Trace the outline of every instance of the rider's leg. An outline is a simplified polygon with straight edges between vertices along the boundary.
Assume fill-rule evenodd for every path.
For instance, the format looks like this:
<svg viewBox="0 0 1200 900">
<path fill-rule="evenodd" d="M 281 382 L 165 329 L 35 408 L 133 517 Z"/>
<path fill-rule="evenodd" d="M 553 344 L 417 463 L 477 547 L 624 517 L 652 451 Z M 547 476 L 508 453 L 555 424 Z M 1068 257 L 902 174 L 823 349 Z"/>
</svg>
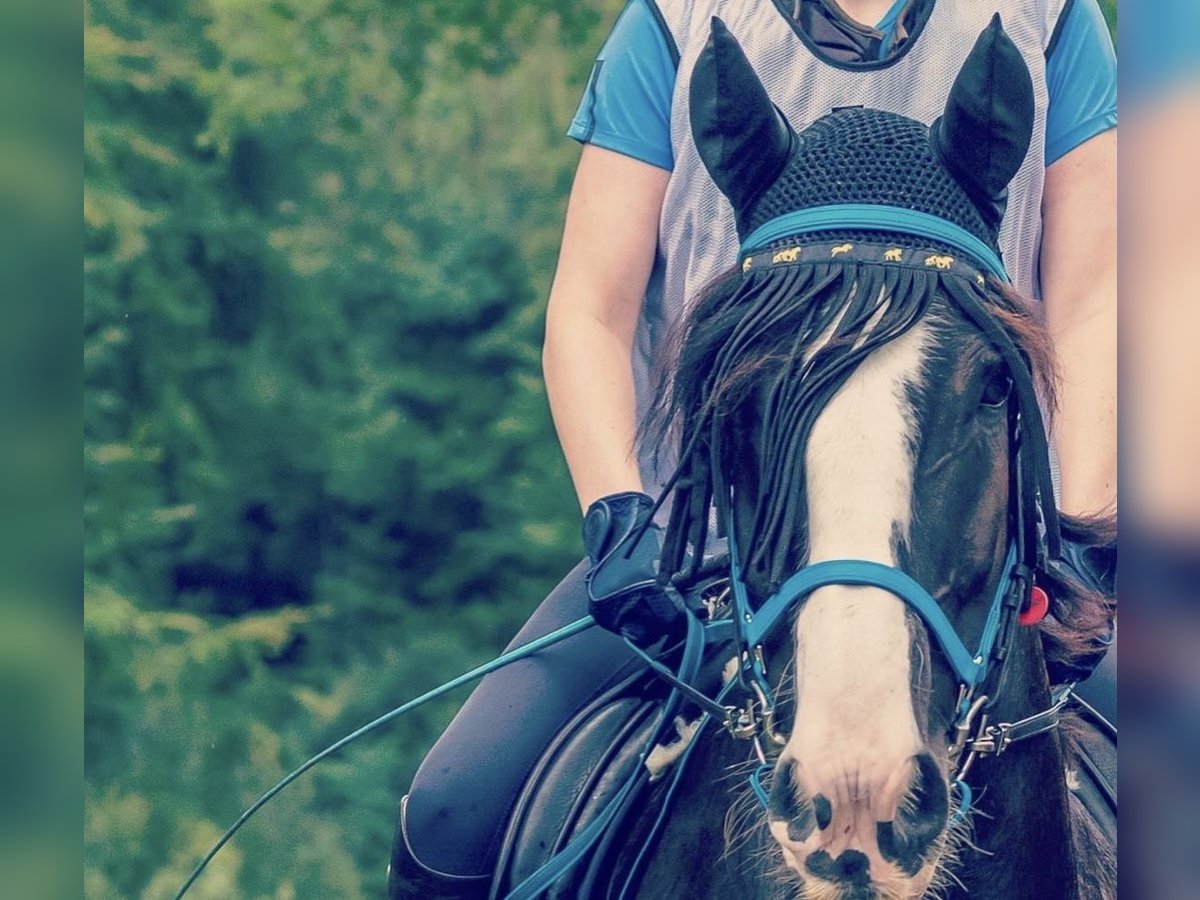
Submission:
<svg viewBox="0 0 1200 900">
<path fill-rule="evenodd" d="M 530 770 L 559 729 L 598 692 L 637 666 L 637 660 L 617 636 L 595 627 L 493 673 L 483 679 L 420 766 L 407 799 L 402 822 L 407 836 L 407 853 L 428 869 L 454 876 L 475 876 L 493 871 L 508 813 Z M 579 564 L 545 600 L 510 645 L 510 650 L 587 615 L 586 562 Z"/>
<path fill-rule="evenodd" d="M 399 821 L 395 835 L 388 875 L 388 900 L 430 900 L 435 897 L 441 900 L 482 900 L 487 894 L 491 880 L 489 876 L 458 876 L 433 870 L 417 859 L 412 849 L 407 822 L 407 806 L 409 797 L 404 797 L 401 802 Z"/>
</svg>

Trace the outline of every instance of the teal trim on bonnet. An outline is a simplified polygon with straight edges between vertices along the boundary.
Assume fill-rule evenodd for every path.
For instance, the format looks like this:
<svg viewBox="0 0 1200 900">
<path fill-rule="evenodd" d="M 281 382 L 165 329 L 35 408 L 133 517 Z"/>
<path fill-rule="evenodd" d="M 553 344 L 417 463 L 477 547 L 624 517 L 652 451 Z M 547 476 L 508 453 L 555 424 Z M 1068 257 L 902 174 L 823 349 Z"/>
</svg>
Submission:
<svg viewBox="0 0 1200 900">
<path fill-rule="evenodd" d="M 810 233 L 843 230 L 891 231 L 915 235 L 946 244 L 972 257 L 985 270 L 1005 283 L 1012 283 L 999 256 L 981 240 L 953 223 L 936 216 L 906 208 L 865 204 L 843 204 L 797 210 L 772 219 L 757 229 L 742 242 L 740 253 L 743 257 L 775 241 Z"/>
</svg>

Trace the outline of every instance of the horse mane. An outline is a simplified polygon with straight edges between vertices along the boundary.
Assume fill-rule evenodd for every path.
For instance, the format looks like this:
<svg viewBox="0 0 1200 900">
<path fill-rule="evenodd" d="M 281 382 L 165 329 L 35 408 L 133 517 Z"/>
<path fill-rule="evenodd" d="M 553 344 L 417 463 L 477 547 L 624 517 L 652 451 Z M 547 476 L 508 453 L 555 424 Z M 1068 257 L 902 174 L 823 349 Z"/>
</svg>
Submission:
<svg viewBox="0 0 1200 900">
<path fill-rule="evenodd" d="M 728 520 L 728 473 L 743 464 L 749 398 L 764 395 L 771 414 L 758 449 L 757 496 L 750 501 L 754 519 L 747 533 L 739 533 L 742 572 L 751 592 L 763 597 L 778 587 L 808 556 L 805 522 L 793 512 L 808 508 L 802 455 L 817 417 L 866 356 L 881 345 L 901 336 L 928 315 L 945 316 L 943 279 L 953 278 L 981 299 L 1026 358 L 1042 403 L 1047 426 L 1052 421 L 1058 372 L 1051 339 L 1035 307 L 1009 287 L 992 278 L 983 285 L 956 274 L 856 260 L 841 260 L 765 268 L 744 274 L 737 267 L 716 278 L 668 339 L 658 361 L 656 394 L 638 437 L 643 446 L 680 448 L 667 489 L 674 491 L 659 578 L 686 577 L 699 563 L 716 514 L 719 528 Z M 1054 614 L 1041 623 L 1042 649 L 1048 665 L 1071 668 L 1103 649 L 1114 610 L 1114 603 L 1058 570 L 1045 586 L 1055 599 Z M 1115 536 L 1115 514 L 1085 519 L 1062 517 L 1066 536 L 1100 543 Z"/>
</svg>

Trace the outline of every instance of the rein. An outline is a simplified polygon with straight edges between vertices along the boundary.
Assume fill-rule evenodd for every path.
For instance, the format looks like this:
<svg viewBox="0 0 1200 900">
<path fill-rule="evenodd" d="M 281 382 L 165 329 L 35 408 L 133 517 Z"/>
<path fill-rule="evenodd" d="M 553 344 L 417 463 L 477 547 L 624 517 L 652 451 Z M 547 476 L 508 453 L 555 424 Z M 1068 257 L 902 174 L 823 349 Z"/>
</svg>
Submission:
<svg viewBox="0 0 1200 900">
<path fill-rule="evenodd" d="M 552 859 L 505 895 L 504 900 L 530 900 L 541 895 L 582 860 L 595 844 L 605 836 L 608 827 L 646 777 L 646 759 L 671 725 L 684 695 L 698 702 L 708 702 L 711 707 L 696 735 L 706 727 L 714 710 L 723 717 L 725 707 L 707 698 L 693 687 L 707 647 L 706 633 L 709 627 L 688 615 L 688 632 L 678 669 L 672 672 L 628 640 L 627 645 L 652 663 L 651 668 L 675 687 L 664 702 L 658 726 L 654 728 L 641 753 L 641 763 L 613 798 L 589 825 Z M 386 713 L 335 742 L 309 759 L 270 788 L 239 816 L 198 863 L 174 896 L 174 900 L 181 900 L 217 854 L 252 816 L 289 785 L 313 767 L 349 744 L 395 719 L 507 665 L 527 657 L 595 626 L 594 618 L 587 615 L 471 670 Z M 697 742 L 693 742 L 679 761 L 668 794 L 673 795 L 681 780 L 687 759 Z M 636 869 L 643 861 L 650 842 L 649 838 L 622 890 L 622 898 L 632 886 Z M 651 834 L 655 834 L 665 819 L 665 805 Z M 722 701 L 730 686 L 717 697 Z"/>
<path fill-rule="evenodd" d="M 181 900 L 219 851 L 254 814 L 285 788 L 314 766 L 354 741 L 407 713 L 511 663 L 532 655 L 547 647 L 565 640 L 595 625 L 591 615 L 580 619 L 504 654 L 465 673 L 388 712 L 340 739 L 315 755 L 274 785 L 240 815 L 199 862 L 174 896 L 174 900 Z"/>
</svg>

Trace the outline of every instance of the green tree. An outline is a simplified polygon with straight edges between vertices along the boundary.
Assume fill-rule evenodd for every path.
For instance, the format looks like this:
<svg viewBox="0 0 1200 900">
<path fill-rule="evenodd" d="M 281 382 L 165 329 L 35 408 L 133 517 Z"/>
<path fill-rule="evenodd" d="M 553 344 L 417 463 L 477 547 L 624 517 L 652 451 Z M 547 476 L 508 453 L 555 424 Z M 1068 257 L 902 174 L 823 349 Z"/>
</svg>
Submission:
<svg viewBox="0 0 1200 900">
<path fill-rule="evenodd" d="M 565 190 L 576 152 L 561 134 L 580 89 L 601 17 L 592 7 L 534 3 L 187 3 L 115 0 L 88 6 L 86 20 L 85 373 L 87 781 L 86 882 L 89 897 L 168 894 L 223 825 L 260 790 L 323 743 L 494 653 L 577 554 L 574 504 L 545 411 L 537 348 Z M 423 712 L 385 739 L 357 748 L 289 792 L 219 860 L 199 895 L 378 896 L 398 797 L 419 756 L 453 711 L 453 700 Z"/>
</svg>

